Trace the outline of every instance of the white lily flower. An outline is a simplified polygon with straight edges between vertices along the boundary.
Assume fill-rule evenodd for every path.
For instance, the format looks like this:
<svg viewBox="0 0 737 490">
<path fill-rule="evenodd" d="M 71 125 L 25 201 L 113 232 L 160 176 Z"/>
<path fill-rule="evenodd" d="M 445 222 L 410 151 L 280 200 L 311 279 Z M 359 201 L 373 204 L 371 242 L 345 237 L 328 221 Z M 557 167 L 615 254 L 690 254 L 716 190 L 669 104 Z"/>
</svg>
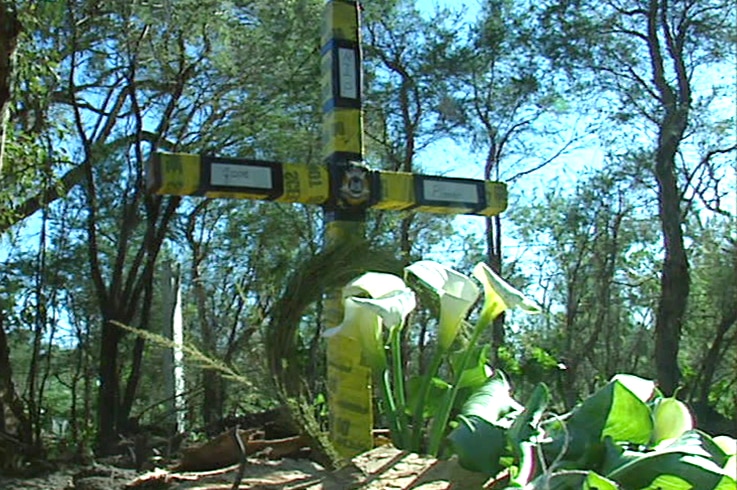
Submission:
<svg viewBox="0 0 737 490">
<path fill-rule="evenodd" d="M 383 326 L 385 325 L 392 329 L 400 327 L 410 312 L 415 308 L 416 302 L 414 294 L 397 275 L 379 273 L 366 273 L 350 283 L 343 290 L 344 319 L 341 324 L 326 331 L 323 336 L 327 338 L 342 334 L 359 340 L 366 363 L 376 372 L 384 370 L 386 366 L 386 356 L 384 346 Z M 372 297 L 360 297 L 368 295 Z"/>
<path fill-rule="evenodd" d="M 383 324 L 392 329 L 402 325 L 407 316 L 416 306 L 416 299 L 413 291 L 406 287 L 400 290 L 396 290 L 384 296 L 377 298 L 350 298 L 356 303 L 364 306 L 372 311 L 381 317 Z"/>
<path fill-rule="evenodd" d="M 354 296 L 361 297 L 379 298 L 390 294 L 396 291 L 402 290 L 406 288 L 404 281 L 399 277 L 393 274 L 373 272 L 367 272 L 348 283 L 343 289 L 342 296 L 345 298 Z"/>
<path fill-rule="evenodd" d="M 492 320 L 506 310 L 515 307 L 520 307 L 523 311 L 533 314 L 540 313 L 541 309 L 535 302 L 513 287 L 496 274 L 487 264 L 481 262 L 476 265 L 474 269 L 473 274 L 482 284 L 484 288 L 485 298 L 482 315 Z"/>
<path fill-rule="evenodd" d="M 416 277 L 439 297 L 440 311 L 438 341 L 441 350 L 447 350 L 457 336 L 461 323 L 466 317 L 470 309 L 476 301 L 479 295 L 479 289 L 470 278 L 452 269 L 433 261 L 418 261 L 405 268 L 406 273 L 410 273 Z"/>
</svg>

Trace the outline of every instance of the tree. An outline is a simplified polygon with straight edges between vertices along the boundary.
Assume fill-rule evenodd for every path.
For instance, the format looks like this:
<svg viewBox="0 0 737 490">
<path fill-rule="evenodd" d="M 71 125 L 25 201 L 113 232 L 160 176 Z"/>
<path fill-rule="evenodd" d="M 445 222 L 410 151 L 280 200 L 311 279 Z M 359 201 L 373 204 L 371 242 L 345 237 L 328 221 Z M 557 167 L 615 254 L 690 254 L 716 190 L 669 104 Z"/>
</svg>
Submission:
<svg viewBox="0 0 737 490">
<path fill-rule="evenodd" d="M 658 217 L 661 227 L 664 256 L 660 277 L 660 297 L 657 308 L 655 353 L 658 383 L 665 393 L 672 394 L 680 384 L 679 349 L 690 289 L 689 261 L 684 241 L 684 217 L 689 209 L 682 201 L 690 185 L 689 178 L 702 166 L 715 167 L 723 154 L 735 151 L 735 147 L 712 141 L 704 148 L 693 148 L 694 136 L 701 129 L 694 126 L 696 112 L 704 115 L 715 98 L 701 95 L 711 90 L 708 83 L 697 78 L 727 61 L 734 46 L 731 29 L 734 23 L 734 2 L 730 0 L 702 2 L 655 0 L 613 0 L 605 2 L 567 2 L 548 6 L 540 21 L 550 34 L 544 46 L 554 64 L 580 76 L 616 104 L 610 112 L 617 123 L 616 134 L 634 130 L 650 141 L 645 147 L 646 158 L 642 162 L 650 167 L 656 186 Z"/>
<path fill-rule="evenodd" d="M 634 192 L 622 175 L 604 170 L 584 177 L 569 195 L 551 189 L 542 201 L 515 209 L 511 213 L 524 242 L 542 245 L 543 249 L 535 252 L 540 287 L 545 291 L 546 307 L 552 313 L 542 324 L 532 324 L 522 340 L 534 358 L 536 349 L 543 349 L 564 364 L 565 368 L 547 381 L 560 389 L 567 408 L 572 408 L 582 394 L 591 391 L 597 380 L 605 380 L 620 372 L 635 372 L 646 376 L 651 368 L 646 359 L 649 325 L 641 320 L 643 314 L 654 309 L 655 299 L 652 293 L 653 279 L 648 277 L 652 267 L 653 254 L 649 252 L 655 244 L 655 234 L 648 230 L 649 217 L 642 205 L 642 191 Z"/>
<path fill-rule="evenodd" d="M 382 169 L 411 173 L 420 171 L 418 155 L 433 143 L 450 134 L 460 121 L 445 118 L 439 108 L 450 90 L 455 76 L 453 60 L 458 58 L 456 41 L 460 28 L 448 19 L 449 11 L 436 12 L 430 19 L 423 18 L 413 1 L 384 1 L 368 7 L 364 12 L 366 92 L 367 159 Z M 408 214 L 401 217 L 398 228 L 398 246 L 407 263 L 413 260 L 411 236 L 438 218 Z M 383 216 L 379 219 L 394 222 L 393 218 Z"/>
<path fill-rule="evenodd" d="M 733 228 L 728 217 L 710 217 L 702 223 L 693 223 L 697 220 L 692 216 L 691 236 L 701 245 L 691 255 L 692 275 L 692 300 L 689 304 L 686 327 L 684 333 L 685 344 L 684 357 L 688 360 L 684 374 L 686 397 L 694 408 L 699 419 L 711 433 L 728 433 L 734 430 L 734 424 L 727 421 L 725 415 L 733 418 L 735 400 L 730 396 L 734 389 L 733 370 L 736 360 L 732 347 L 737 339 L 737 250 Z"/>
<path fill-rule="evenodd" d="M 535 21 L 539 6 L 525 2 L 490 1 L 483 4 L 478 20 L 469 27 L 470 40 L 460 49 L 461 54 L 451 61 L 459 71 L 460 79 L 445 104 L 452 109 L 445 117 L 456 117 L 467 131 L 466 141 L 483 156 L 483 178 L 487 180 L 501 180 L 514 185 L 523 184 L 525 176 L 531 176 L 566 153 L 576 140 L 575 130 L 564 125 L 561 121 L 567 121 L 565 95 L 539 48 L 538 38 L 548 34 L 539 29 Z M 486 219 L 486 260 L 495 271 L 501 274 L 503 266 L 502 249 L 503 245 L 502 214 Z M 496 320 L 492 329 L 492 357 L 494 361 L 505 340 L 504 315 Z"/>
</svg>

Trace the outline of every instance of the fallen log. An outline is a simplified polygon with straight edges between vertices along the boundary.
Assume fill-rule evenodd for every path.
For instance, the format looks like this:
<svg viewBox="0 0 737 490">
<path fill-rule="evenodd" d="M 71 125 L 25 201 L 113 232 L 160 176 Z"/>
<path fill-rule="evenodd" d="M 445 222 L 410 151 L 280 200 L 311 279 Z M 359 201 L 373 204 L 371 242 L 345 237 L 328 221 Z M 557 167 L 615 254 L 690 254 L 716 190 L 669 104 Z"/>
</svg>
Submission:
<svg viewBox="0 0 737 490">
<path fill-rule="evenodd" d="M 242 430 L 233 428 L 223 433 L 211 440 L 196 446 L 183 449 L 180 462 L 170 470 L 174 472 L 186 472 L 214 470 L 234 465 L 241 461 L 242 454 L 235 436 L 236 432 L 245 446 L 246 456 L 252 456 L 260 453 L 269 458 L 276 459 L 296 455 L 300 453 L 302 449 L 309 446 L 309 439 L 305 436 L 301 435 L 279 439 L 263 439 L 263 432 L 255 429 Z"/>
</svg>

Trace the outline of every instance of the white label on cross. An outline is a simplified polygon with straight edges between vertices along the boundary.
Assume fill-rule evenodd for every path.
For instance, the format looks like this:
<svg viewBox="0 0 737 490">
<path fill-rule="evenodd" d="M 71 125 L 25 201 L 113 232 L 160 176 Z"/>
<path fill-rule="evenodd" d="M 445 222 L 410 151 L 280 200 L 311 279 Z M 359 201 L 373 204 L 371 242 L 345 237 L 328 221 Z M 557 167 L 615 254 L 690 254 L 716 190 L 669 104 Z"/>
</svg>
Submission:
<svg viewBox="0 0 737 490">
<path fill-rule="evenodd" d="M 463 203 L 470 203 L 477 204 L 479 201 L 478 189 L 477 185 L 473 183 L 453 182 L 445 182 L 437 180 L 432 180 L 428 179 L 423 181 L 424 200 L 441 201 Z"/>
<path fill-rule="evenodd" d="M 262 166 L 241 165 L 221 163 L 211 163 L 211 180 L 210 184 L 216 186 L 242 187 L 247 188 L 272 189 L 273 187 L 271 168 Z"/>
<path fill-rule="evenodd" d="M 356 99 L 358 95 L 357 64 L 357 58 L 354 49 L 338 48 L 339 77 L 339 97 Z"/>
</svg>

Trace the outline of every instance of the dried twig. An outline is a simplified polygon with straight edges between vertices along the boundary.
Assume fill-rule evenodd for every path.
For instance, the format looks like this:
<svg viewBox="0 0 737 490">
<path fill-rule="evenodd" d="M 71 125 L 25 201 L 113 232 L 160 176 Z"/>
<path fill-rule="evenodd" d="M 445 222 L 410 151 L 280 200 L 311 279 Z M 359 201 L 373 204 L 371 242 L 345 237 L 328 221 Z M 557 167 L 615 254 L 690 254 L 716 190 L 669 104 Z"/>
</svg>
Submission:
<svg viewBox="0 0 737 490">
<path fill-rule="evenodd" d="M 234 437 L 240 453 L 240 462 L 238 471 L 236 475 L 233 483 L 232 490 L 238 490 L 241 482 L 245 473 L 245 469 L 247 462 L 247 453 L 246 448 L 242 439 L 239 433 L 239 426 L 237 426 L 233 432 Z"/>
</svg>

